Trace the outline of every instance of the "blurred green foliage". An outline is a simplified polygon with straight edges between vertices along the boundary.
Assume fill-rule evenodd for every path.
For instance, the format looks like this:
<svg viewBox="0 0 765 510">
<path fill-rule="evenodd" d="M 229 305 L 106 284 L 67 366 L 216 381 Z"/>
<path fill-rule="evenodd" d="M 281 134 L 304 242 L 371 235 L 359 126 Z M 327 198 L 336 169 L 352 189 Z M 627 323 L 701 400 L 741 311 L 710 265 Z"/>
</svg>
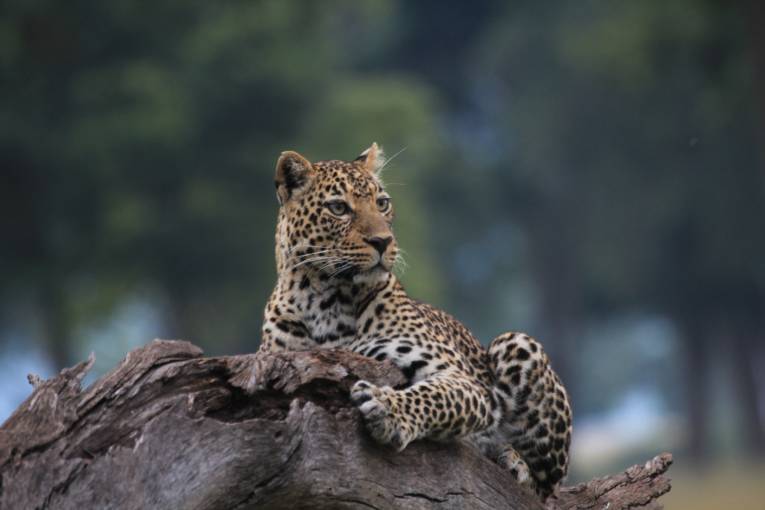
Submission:
<svg viewBox="0 0 765 510">
<path fill-rule="evenodd" d="M 89 321 L 141 287 L 148 287 L 167 304 L 168 327 L 164 334 L 205 342 L 215 338 L 214 352 L 257 348 L 262 306 L 273 282 L 273 227 L 277 208 L 272 187 L 273 164 L 280 151 L 293 147 L 316 159 L 352 158 L 376 139 L 395 149 L 411 146 L 406 162 L 418 172 L 405 180 L 421 182 L 444 161 L 432 157 L 437 140 L 433 93 L 412 78 L 388 73 L 375 78 L 352 71 L 353 52 L 344 51 L 350 41 L 341 26 L 348 22 L 372 29 L 376 18 L 386 11 L 384 4 L 304 4 L 293 2 L 235 2 L 212 6 L 207 3 L 167 2 L 149 12 L 137 3 L 104 4 L 85 2 L 63 8 L 53 1 L 7 5 L 4 18 L 11 49 L 5 49 L 3 91 L 3 109 L 2 158 L 9 185 L 4 187 L 9 240 L 3 262 L 11 281 L 4 289 L 10 299 L 19 287 L 34 293 L 33 298 L 49 302 L 55 345 L 63 345 L 77 324 Z M 399 226 L 412 262 L 421 268 L 411 285 L 424 294 L 438 287 L 425 245 L 425 224 L 416 192 L 401 191 L 401 214 L 413 220 Z M 71 362 L 71 354 L 62 351 L 57 363 Z M 83 287 L 96 296 L 87 300 Z"/>
</svg>

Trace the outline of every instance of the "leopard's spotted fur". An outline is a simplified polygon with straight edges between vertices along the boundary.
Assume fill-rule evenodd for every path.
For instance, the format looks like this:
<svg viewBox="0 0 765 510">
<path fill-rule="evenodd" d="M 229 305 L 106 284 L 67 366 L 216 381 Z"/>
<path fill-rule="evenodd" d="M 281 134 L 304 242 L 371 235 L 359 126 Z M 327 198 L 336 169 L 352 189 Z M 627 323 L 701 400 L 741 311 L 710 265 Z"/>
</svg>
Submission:
<svg viewBox="0 0 765 510">
<path fill-rule="evenodd" d="M 360 381 L 352 388 L 352 398 L 362 413 L 372 437 L 401 450 L 414 440 L 461 438 L 472 442 L 513 473 L 517 480 L 546 498 L 567 472 L 571 427 L 571 414 L 566 393 L 540 344 L 523 333 L 505 333 L 492 341 L 487 351 L 459 321 L 446 313 L 410 298 L 391 271 L 399 250 L 391 229 L 393 209 L 377 173 L 382 164 L 382 153 L 375 144 L 353 162 L 324 161 L 313 164 L 295 152 L 283 153 L 277 164 L 276 183 L 280 207 L 276 238 L 278 281 L 265 310 L 261 350 L 294 350 L 341 347 L 378 359 L 390 359 L 402 369 L 410 385 L 398 390 Z"/>
</svg>

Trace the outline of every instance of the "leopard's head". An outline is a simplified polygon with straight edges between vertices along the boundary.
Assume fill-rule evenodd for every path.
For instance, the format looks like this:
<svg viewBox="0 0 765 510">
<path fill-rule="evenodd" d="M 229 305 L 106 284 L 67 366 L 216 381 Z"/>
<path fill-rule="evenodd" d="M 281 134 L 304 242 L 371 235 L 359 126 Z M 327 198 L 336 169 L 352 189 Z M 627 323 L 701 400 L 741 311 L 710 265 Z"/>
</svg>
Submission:
<svg viewBox="0 0 765 510">
<path fill-rule="evenodd" d="M 392 231 L 393 209 L 390 197 L 384 190 L 379 174 L 384 164 L 384 153 L 375 143 L 351 162 L 332 160 L 312 163 L 298 153 L 291 151 L 283 152 L 276 165 L 275 185 L 280 208 L 276 237 L 276 254 L 279 273 L 297 268 L 307 268 L 325 277 L 385 274 L 391 270 L 398 255 L 398 247 Z"/>
</svg>

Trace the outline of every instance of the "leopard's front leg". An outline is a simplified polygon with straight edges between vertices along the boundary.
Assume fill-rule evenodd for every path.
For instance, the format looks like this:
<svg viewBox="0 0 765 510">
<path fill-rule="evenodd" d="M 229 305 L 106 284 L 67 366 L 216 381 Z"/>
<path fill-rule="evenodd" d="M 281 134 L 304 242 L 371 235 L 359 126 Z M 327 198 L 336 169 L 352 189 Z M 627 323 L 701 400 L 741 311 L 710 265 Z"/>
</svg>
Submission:
<svg viewBox="0 0 765 510">
<path fill-rule="evenodd" d="M 464 436 L 487 428 L 494 424 L 499 417 L 496 403 L 492 401 L 492 395 L 478 381 L 464 374 L 458 373 L 445 374 L 441 373 L 420 381 L 404 390 L 396 390 L 389 387 L 379 387 L 363 380 L 356 382 L 351 391 L 351 397 L 364 417 L 368 430 L 378 442 L 391 445 L 399 451 L 404 449 L 411 441 L 422 438 L 445 439 Z"/>
</svg>

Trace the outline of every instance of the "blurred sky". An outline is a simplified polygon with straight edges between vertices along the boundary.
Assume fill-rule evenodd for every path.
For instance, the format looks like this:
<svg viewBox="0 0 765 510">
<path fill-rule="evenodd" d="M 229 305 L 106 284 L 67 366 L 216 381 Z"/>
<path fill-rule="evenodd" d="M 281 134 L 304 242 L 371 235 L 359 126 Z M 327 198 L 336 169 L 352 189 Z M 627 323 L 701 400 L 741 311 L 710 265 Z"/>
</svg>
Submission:
<svg viewBox="0 0 765 510">
<path fill-rule="evenodd" d="M 677 454 L 676 472 L 685 485 L 670 507 L 702 508 L 689 487 L 737 487 L 737 493 L 765 497 L 750 474 L 765 472 L 765 80 L 765 9 L 757 2 L 555 2 L 253 1 L 67 2 L 15 0 L 0 6 L 0 420 L 30 394 L 27 372 L 48 377 L 95 351 L 97 362 L 89 381 L 116 365 L 126 352 L 157 337 L 190 339 L 212 356 L 257 350 L 262 309 L 275 280 L 273 234 L 277 208 L 272 185 L 274 163 L 281 150 L 296 149 L 310 159 L 351 159 L 375 140 L 396 156 L 384 174 L 397 208 L 396 233 L 409 265 L 402 278 L 411 294 L 445 309 L 466 323 L 486 343 L 505 330 L 524 330 L 541 339 L 571 393 L 575 416 L 572 481 L 620 469 L 665 449 Z M 757 508 L 755 497 L 740 501 L 738 508 Z"/>
</svg>

